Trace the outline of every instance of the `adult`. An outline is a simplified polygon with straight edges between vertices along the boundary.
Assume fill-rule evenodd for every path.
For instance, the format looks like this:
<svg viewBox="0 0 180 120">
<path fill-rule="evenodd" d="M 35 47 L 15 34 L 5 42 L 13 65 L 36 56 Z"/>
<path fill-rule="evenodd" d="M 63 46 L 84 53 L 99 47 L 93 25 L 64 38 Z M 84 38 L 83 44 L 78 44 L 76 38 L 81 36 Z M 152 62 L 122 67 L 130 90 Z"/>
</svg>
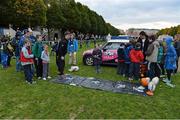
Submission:
<svg viewBox="0 0 180 120">
<path fill-rule="evenodd" d="M 12 41 L 12 45 L 14 49 L 15 53 L 16 61 L 16 71 L 19 72 L 20 71 L 22 67 L 21 66 L 20 57 L 20 53 L 21 49 L 20 51 L 20 46 L 18 45 L 21 37 L 21 32 L 19 31 L 17 32 L 16 33 L 16 34 Z"/>
<path fill-rule="evenodd" d="M 70 34 L 70 39 L 68 40 L 68 44 L 67 49 L 68 47 L 69 61 L 69 65 L 76 65 L 77 63 L 76 56 L 78 49 L 78 40 L 75 39 L 75 34 L 73 33 Z"/>
<path fill-rule="evenodd" d="M 59 41 L 56 52 L 56 62 L 58 69 L 59 73 L 58 74 L 63 77 L 64 73 L 65 61 L 65 56 L 67 53 L 67 47 L 68 41 L 70 38 L 70 32 L 68 31 L 64 33 L 65 37 L 61 40 Z"/>
<path fill-rule="evenodd" d="M 90 46 L 90 34 L 88 32 L 85 37 L 86 44 L 86 48 L 89 48 Z"/>
<path fill-rule="evenodd" d="M 147 51 L 149 44 L 148 35 L 143 31 L 142 30 L 139 34 L 139 37 L 137 41 L 138 42 L 141 44 L 141 49 L 144 55 L 145 56 L 145 52 Z M 144 58 L 145 58 L 145 57 L 144 57 Z"/>
<path fill-rule="evenodd" d="M 149 46 L 146 52 L 145 51 L 146 59 L 148 62 L 148 75 L 150 78 L 151 79 L 155 77 L 160 77 L 161 73 L 161 69 L 159 64 L 158 63 L 158 54 L 160 46 L 158 41 L 157 41 L 155 36 L 153 35 L 149 37 Z"/>
<path fill-rule="evenodd" d="M 31 40 L 29 39 L 31 34 L 28 30 L 29 29 L 25 29 L 24 31 L 24 35 L 22 35 L 20 39 L 19 44 L 20 49 L 22 49 L 23 45 L 24 47 L 24 42 L 26 39 Z"/>
<path fill-rule="evenodd" d="M 8 47 L 7 49 L 8 42 L 8 38 L 4 36 L 1 38 L 1 48 L 0 46 L 1 52 L 1 63 L 3 68 L 7 68 L 8 66 L 7 67 L 8 53 Z"/>
<path fill-rule="evenodd" d="M 42 63 L 41 54 L 43 50 L 42 36 L 41 35 L 37 35 L 37 40 L 34 45 L 33 48 L 33 52 L 35 60 L 35 65 L 37 78 L 40 79 L 42 78 L 42 71 L 43 73 Z"/>
<path fill-rule="evenodd" d="M 13 55 L 14 49 L 12 46 L 12 41 L 11 41 L 9 36 L 7 36 L 8 41 L 7 48 L 8 59 L 7 60 L 7 66 L 10 67 L 11 65 L 11 58 L 14 54 Z"/>
<path fill-rule="evenodd" d="M 177 60 L 177 68 L 175 72 L 180 72 L 180 38 L 176 37 L 175 40 L 175 44 L 174 45 L 177 55 L 178 59 Z"/>
</svg>

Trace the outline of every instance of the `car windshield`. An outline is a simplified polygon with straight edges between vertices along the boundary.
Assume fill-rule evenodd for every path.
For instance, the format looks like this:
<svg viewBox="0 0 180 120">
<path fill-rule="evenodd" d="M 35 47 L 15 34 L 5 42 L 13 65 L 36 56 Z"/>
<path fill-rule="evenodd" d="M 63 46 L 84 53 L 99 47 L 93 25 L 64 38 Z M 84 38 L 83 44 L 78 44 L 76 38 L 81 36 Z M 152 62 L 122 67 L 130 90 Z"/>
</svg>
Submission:
<svg viewBox="0 0 180 120">
<path fill-rule="evenodd" d="M 115 50 L 119 48 L 120 44 L 121 43 L 114 43 L 111 42 L 107 43 L 104 47 L 104 49 L 109 50 Z"/>
</svg>

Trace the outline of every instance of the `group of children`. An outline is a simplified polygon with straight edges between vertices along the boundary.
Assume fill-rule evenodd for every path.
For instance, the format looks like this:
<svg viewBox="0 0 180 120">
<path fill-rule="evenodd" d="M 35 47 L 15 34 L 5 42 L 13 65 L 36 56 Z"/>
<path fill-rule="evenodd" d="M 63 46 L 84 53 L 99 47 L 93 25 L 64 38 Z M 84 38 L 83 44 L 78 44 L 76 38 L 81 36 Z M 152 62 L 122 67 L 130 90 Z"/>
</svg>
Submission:
<svg viewBox="0 0 180 120">
<path fill-rule="evenodd" d="M 121 43 L 119 48 L 118 51 L 117 49 L 118 57 L 117 74 L 121 75 L 125 77 L 128 77 L 129 79 L 130 80 L 134 80 L 132 79 L 138 80 L 139 78 L 140 68 L 140 64 L 143 64 L 144 60 L 144 56 L 142 50 L 141 51 L 141 46 L 139 42 L 135 43 L 133 42 L 135 41 L 131 41 L 131 42 L 125 45 L 124 43 Z"/>
<path fill-rule="evenodd" d="M 130 80 L 138 80 L 143 77 L 150 77 L 148 78 L 152 79 L 155 77 L 161 78 L 159 77 L 165 75 L 165 69 L 167 74 L 167 78 L 162 80 L 168 85 L 172 87 L 174 86 L 171 84 L 172 78 L 171 80 L 171 75 L 177 68 L 176 61 L 177 63 L 177 54 L 174 47 L 172 43 L 174 38 L 170 37 L 166 37 L 163 41 L 165 42 L 156 40 L 155 36 L 151 36 L 150 35 L 147 49 L 144 51 L 141 43 L 137 41 L 133 40 L 126 44 L 122 43 L 120 45 L 119 49 L 117 50 L 118 56 L 117 75 L 118 74 L 128 78 Z"/>
<path fill-rule="evenodd" d="M 41 39 L 41 38 L 39 35 L 38 41 L 32 48 L 31 43 L 28 39 L 25 39 L 24 41 L 24 45 L 20 52 L 20 61 L 22 65 L 24 72 L 26 81 L 30 84 L 34 83 L 36 82 L 32 80 L 34 75 L 34 66 L 35 64 L 35 68 L 38 79 L 41 79 L 46 80 L 47 78 L 50 79 L 51 77 L 49 75 L 49 65 L 50 59 L 48 49 L 48 45 L 40 43 Z M 44 48 L 41 48 L 42 47 Z"/>
</svg>

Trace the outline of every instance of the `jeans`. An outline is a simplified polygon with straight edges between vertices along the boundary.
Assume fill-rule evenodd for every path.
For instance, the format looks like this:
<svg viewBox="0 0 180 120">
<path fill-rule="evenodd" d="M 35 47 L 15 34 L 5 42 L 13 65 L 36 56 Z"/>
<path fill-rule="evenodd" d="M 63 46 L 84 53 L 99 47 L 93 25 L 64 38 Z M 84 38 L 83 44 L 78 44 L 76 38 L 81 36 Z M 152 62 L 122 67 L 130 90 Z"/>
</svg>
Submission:
<svg viewBox="0 0 180 120">
<path fill-rule="evenodd" d="M 135 80 L 138 80 L 140 76 L 140 64 L 138 63 L 130 63 L 129 73 L 129 77 L 132 78 L 134 77 Z"/>
<path fill-rule="evenodd" d="M 6 69 L 7 65 L 8 56 L 5 52 L 1 52 L 1 63 L 4 69 L 5 67 Z"/>
<path fill-rule="evenodd" d="M 155 77 L 160 77 L 161 73 L 161 68 L 159 64 L 158 63 L 150 62 L 148 64 L 148 75 L 150 78 L 151 79 Z"/>
<path fill-rule="evenodd" d="M 26 65 L 23 66 L 26 82 L 27 81 L 30 83 L 32 83 L 33 73 L 32 69 L 32 65 L 30 64 Z"/>
<path fill-rule="evenodd" d="M 126 69 L 125 68 L 125 63 L 123 62 L 118 62 L 117 70 L 117 74 L 121 75 L 125 75 L 126 70 L 125 72 Z"/>
<path fill-rule="evenodd" d="M 95 67 L 96 73 L 100 73 L 101 71 L 101 69 L 100 64 L 96 64 Z"/>
<path fill-rule="evenodd" d="M 128 77 L 129 77 L 129 73 L 130 63 L 125 63 L 125 69 L 124 67 L 125 71 L 125 76 Z"/>
<path fill-rule="evenodd" d="M 20 56 L 16 56 L 16 71 L 18 72 L 22 70 L 22 68 L 20 60 Z"/>
<path fill-rule="evenodd" d="M 43 63 L 43 78 L 47 78 L 49 73 L 49 63 Z"/>
</svg>

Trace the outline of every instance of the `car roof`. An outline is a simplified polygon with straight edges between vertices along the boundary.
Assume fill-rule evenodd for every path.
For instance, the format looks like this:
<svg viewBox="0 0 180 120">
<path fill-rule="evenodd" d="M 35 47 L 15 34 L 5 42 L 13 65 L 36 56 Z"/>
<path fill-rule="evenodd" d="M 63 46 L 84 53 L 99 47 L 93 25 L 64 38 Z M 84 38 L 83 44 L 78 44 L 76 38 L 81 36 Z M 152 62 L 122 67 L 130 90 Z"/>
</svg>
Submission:
<svg viewBox="0 0 180 120">
<path fill-rule="evenodd" d="M 117 40 L 113 39 L 115 40 L 110 40 L 107 42 L 119 43 L 128 43 L 129 41 L 130 40 L 118 39 Z"/>
<path fill-rule="evenodd" d="M 120 43 L 128 43 L 130 39 L 130 36 L 126 35 L 120 35 L 118 36 L 112 36 L 110 40 L 108 40 L 108 42 L 112 42 L 115 43 L 113 42 Z"/>
</svg>

